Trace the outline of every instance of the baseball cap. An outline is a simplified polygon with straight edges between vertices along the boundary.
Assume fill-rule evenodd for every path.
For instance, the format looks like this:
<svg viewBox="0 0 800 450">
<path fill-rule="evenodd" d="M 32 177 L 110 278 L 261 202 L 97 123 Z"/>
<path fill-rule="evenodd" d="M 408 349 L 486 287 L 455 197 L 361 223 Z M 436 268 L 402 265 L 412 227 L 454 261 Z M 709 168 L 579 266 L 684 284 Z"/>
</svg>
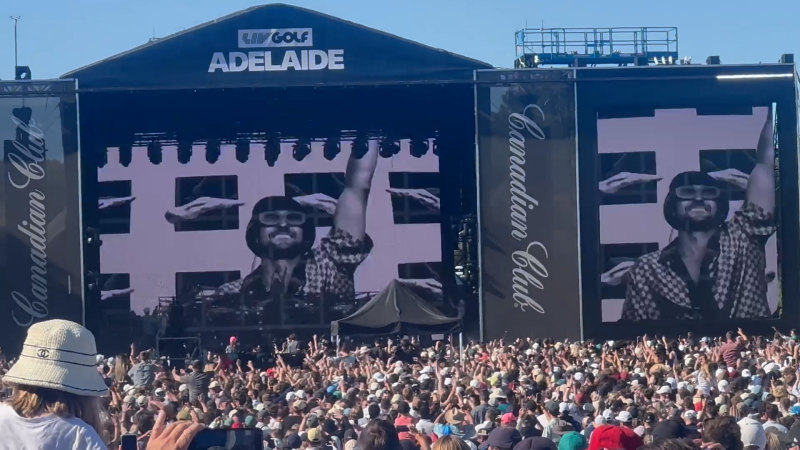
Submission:
<svg viewBox="0 0 800 450">
<path fill-rule="evenodd" d="M 492 430 L 487 439 L 486 444 L 487 447 L 496 447 L 505 450 L 509 450 L 522 440 L 520 433 L 515 428 L 507 427 L 499 427 Z"/>
<path fill-rule="evenodd" d="M 741 433 L 741 441 L 745 447 L 752 446 L 758 447 L 759 450 L 764 450 L 766 443 L 766 435 L 762 425 L 759 421 L 746 416 L 738 422 Z"/>
<path fill-rule="evenodd" d="M 614 420 L 616 420 L 621 423 L 626 423 L 631 421 L 632 420 L 632 416 L 630 412 L 624 410 L 620 412 L 619 413 Z"/>
<path fill-rule="evenodd" d="M 670 386 L 666 385 L 665 385 L 663 386 L 662 386 L 658 389 L 657 394 L 667 394 L 672 392 L 672 388 Z"/>
<path fill-rule="evenodd" d="M 559 441 L 558 446 L 558 450 L 584 450 L 588 448 L 588 443 L 585 437 L 579 433 L 575 431 L 571 431 L 564 434 Z"/>
<path fill-rule="evenodd" d="M 317 428 L 311 428 L 306 434 L 306 439 L 310 442 L 319 442 L 321 439 L 321 431 Z"/>
<path fill-rule="evenodd" d="M 550 414 L 555 415 L 559 414 L 559 412 L 560 408 L 558 403 L 552 400 L 545 403 L 545 408 Z"/>
<path fill-rule="evenodd" d="M 513 413 L 509 412 L 504 414 L 501 417 L 501 424 L 511 424 L 516 422 L 517 418 Z"/>
<path fill-rule="evenodd" d="M 635 434 L 633 430 L 628 428 L 610 425 L 604 425 L 595 429 L 592 434 L 589 445 L 588 450 L 599 450 L 604 448 L 611 449 L 636 450 L 644 445 L 642 438 Z"/>
</svg>

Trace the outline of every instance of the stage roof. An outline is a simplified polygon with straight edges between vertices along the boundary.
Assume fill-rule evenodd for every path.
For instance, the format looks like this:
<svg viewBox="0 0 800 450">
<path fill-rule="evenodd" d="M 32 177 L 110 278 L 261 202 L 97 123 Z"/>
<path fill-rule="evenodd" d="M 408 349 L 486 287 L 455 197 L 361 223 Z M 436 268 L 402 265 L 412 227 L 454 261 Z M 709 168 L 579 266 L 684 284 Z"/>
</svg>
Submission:
<svg viewBox="0 0 800 450">
<path fill-rule="evenodd" d="M 492 68 L 489 64 L 428 46 L 318 12 L 284 4 L 270 4 L 247 9 L 148 43 L 130 50 L 64 74 L 61 78 L 78 78 L 80 90 L 206 89 L 211 88 L 321 86 L 376 84 L 433 83 L 473 80 L 472 70 Z"/>
</svg>

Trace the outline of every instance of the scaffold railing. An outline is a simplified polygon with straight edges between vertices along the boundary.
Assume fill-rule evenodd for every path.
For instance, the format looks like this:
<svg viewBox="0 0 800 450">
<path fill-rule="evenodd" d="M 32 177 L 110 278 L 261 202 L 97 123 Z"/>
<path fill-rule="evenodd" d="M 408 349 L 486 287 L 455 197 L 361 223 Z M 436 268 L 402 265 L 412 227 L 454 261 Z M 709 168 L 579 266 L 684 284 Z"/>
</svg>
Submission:
<svg viewBox="0 0 800 450">
<path fill-rule="evenodd" d="M 634 63 L 638 57 L 647 60 L 654 58 L 667 58 L 678 59 L 678 27 L 616 27 L 616 28 L 527 28 L 515 32 L 516 56 L 515 67 L 535 67 L 539 65 L 561 65 L 624 64 Z"/>
</svg>

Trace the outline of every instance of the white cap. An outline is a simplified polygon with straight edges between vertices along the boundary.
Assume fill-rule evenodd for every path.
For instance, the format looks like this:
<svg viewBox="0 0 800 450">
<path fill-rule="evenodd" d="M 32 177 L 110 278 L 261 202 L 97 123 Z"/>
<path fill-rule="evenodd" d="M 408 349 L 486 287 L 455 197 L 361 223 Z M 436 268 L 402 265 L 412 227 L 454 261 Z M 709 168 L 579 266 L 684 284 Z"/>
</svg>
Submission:
<svg viewBox="0 0 800 450">
<path fill-rule="evenodd" d="M 98 364 L 104 361 L 105 358 L 104 355 L 100 354 L 97 354 L 96 357 L 96 361 Z"/>
<path fill-rule="evenodd" d="M 616 416 L 615 420 L 621 423 L 626 423 L 631 421 L 632 420 L 632 416 L 630 412 L 623 410 Z"/>
<path fill-rule="evenodd" d="M 293 402 L 293 401 L 296 397 L 296 396 L 295 392 L 291 392 L 291 391 L 287 393 L 285 397 L 286 397 L 286 401 L 289 403 Z"/>
<path fill-rule="evenodd" d="M 573 379 L 576 381 L 582 381 L 584 377 L 584 374 L 581 372 L 577 372 L 573 375 Z"/>
<path fill-rule="evenodd" d="M 681 381 L 677 383 L 676 388 L 679 390 L 684 389 L 687 387 L 687 383 L 685 381 Z"/>
<path fill-rule="evenodd" d="M 727 393 L 728 391 L 728 384 L 729 384 L 727 380 L 720 380 L 718 383 L 717 387 L 719 392 L 722 393 Z"/>
<path fill-rule="evenodd" d="M 220 386 L 218 381 L 214 380 L 209 385 L 209 389 L 218 388 Z"/>
<path fill-rule="evenodd" d="M 137 397 L 136 402 L 138 406 L 145 406 L 147 403 L 147 397 L 143 395 L 139 395 L 141 396 Z"/>
<path fill-rule="evenodd" d="M 160 388 L 156 388 L 154 392 L 156 395 L 160 395 L 164 394 L 164 389 L 159 387 Z"/>
<path fill-rule="evenodd" d="M 696 411 L 692 410 L 688 410 L 684 412 L 683 416 L 686 418 L 692 419 L 696 419 L 697 418 L 697 414 Z"/>
<path fill-rule="evenodd" d="M 604 415 L 597 415 L 594 420 L 594 424 L 599 426 L 600 425 L 606 425 L 607 423 L 607 421 Z"/>
<path fill-rule="evenodd" d="M 425 366 L 420 370 L 420 374 L 429 374 L 432 370 L 433 369 L 429 366 Z"/>
<path fill-rule="evenodd" d="M 726 372 L 725 369 L 719 368 L 718 368 L 715 373 L 715 375 L 718 379 L 719 378 L 724 376 Z"/>
<path fill-rule="evenodd" d="M 480 384 L 480 383 L 478 380 L 474 379 L 470 381 L 470 387 L 474 388 L 478 388 Z"/>
<path fill-rule="evenodd" d="M 306 392 L 302 390 L 298 390 L 295 392 L 295 396 L 299 399 L 305 399 L 306 397 Z"/>
<path fill-rule="evenodd" d="M 667 394 L 672 392 L 672 388 L 670 386 L 666 385 L 663 385 L 665 386 L 661 386 L 657 391 L 657 394 Z"/>
<path fill-rule="evenodd" d="M 742 377 L 749 378 L 751 377 L 751 372 L 747 369 L 743 369 L 741 373 Z"/>
<path fill-rule="evenodd" d="M 123 387 L 123 392 L 127 393 L 135 388 L 134 387 L 134 386 L 130 384 L 125 384 Z"/>
<path fill-rule="evenodd" d="M 757 420 L 747 417 L 740 420 L 738 423 L 741 433 L 741 441 L 745 447 L 754 446 L 760 450 L 764 450 L 766 443 L 766 435 L 762 424 Z"/>
<path fill-rule="evenodd" d="M 641 426 L 638 426 L 633 430 L 635 434 L 636 434 L 640 437 L 643 437 L 646 431 L 644 427 L 645 426 L 639 425 Z"/>
<path fill-rule="evenodd" d="M 188 390 L 189 389 L 188 385 L 184 384 L 181 384 L 179 387 L 179 392 L 183 392 Z"/>
<path fill-rule="evenodd" d="M 609 409 L 605 409 L 602 414 L 603 417 L 607 420 L 609 420 L 613 418 L 613 411 Z"/>
</svg>

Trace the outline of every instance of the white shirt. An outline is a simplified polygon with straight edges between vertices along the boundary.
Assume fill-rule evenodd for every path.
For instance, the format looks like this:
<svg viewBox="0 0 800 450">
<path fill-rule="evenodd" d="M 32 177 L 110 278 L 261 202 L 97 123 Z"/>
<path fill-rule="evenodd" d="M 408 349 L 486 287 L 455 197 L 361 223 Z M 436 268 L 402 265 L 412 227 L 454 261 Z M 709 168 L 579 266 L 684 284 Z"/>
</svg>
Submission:
<svg viewBox="0 0 800 450">
<path fill-rule="evenodd" d="M 64 419 L 52 414 L 30 419 L 21 417 L 7 404 L 0 403 L 0 450 L 106 450 L 106 446 L 95 430 L 83 421 L 77 418 Z"/>
</svg>

